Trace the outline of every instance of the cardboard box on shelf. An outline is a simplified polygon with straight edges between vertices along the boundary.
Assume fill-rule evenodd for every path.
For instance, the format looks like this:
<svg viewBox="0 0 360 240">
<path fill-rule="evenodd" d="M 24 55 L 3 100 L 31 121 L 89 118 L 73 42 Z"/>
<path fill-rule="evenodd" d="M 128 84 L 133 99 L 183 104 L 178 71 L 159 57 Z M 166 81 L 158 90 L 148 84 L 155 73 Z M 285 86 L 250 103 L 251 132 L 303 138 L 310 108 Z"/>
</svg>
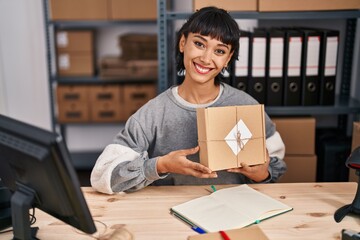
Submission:
<svg viewBox="0 0 360 240">
<path fill-rule="evenodd" d="M 108 0 L 75 0 L 77 1 L 71 0 L 50 0 L 50 19 L 55 20 L 108 20 L 108 11 L 109 5 Z"/>
<path fill-rule="evenodd" d="M 88 85 L 58 85 L 56 89 L 57 104 L 58 116 L 58 121 L 61 123 L 84 122 L 88 122 L 90 119 L 89 113 L 88 94 Z"/>
<path fill-rule="evenodd" d="M 266 12 L 289 11 L 310 11 L 345 10 L 360 9 L 360 0 L 345 0 L 347 1 L 339 0 L 315 0 L 317 1 L 309 0 L 301 0 L 303 1 L 295 0 L 259 0 L 258 7 L 260 12 Z"/>
<path fill-rule="evenodd" d="M 101 84 L 103 85 L 98 85 L 90 86 L 89 98 L 90 102 L 94 103 L 97 102 L 120 102 L 122 101 L 121 97 L 122 93 L 122 88 L 123 87 L 118 84 Z"/>
<path fill-rule="evenodd" d="M 240 167 L 242 162 L 252 165 L 262 164 L 266 162 L 265 128 L 264 123 L 264 105 L 235 106 L 219 107 L 201 108 L 197 109 L 197 116 L 198 138 L 200 149 L 200 162 L 214 171 L 232 168 L 236 167 Z"/>
<path fill-rule="evenodd" d="M 283 158 L 287 165 L 287 170 L 285 174 L 278 180 L 278 182 L 283 183 L 306 182 L 316 182 L 316 174 L 317 160 L 317 156 L 315 155 L 287 155 Z"/>
<path fill-rule="evenodd" d="M 272 120 L 276 125 L 277 130 L 280 134 L 285 145 L 285 150 L 287 155 L 293 155 L 291 154 L 300 155 L 315 155 L 315 134 L 316 122 L 315 118 L 311 117 L 291 117 L 287 118 L 272 118 Z"/>
<path fill-rule="evenodd" d="M 89 104 L 86 102 L 74 101 L 70 101 L 72 102 L 58 102 L 58 121 L 61 123 L 67 123 L 84 122 L 88 122 L 90 119 L 89 108 Z"/>
<path fill-rule="evenodd" d="M 157 35 L 155 34 L 141 33 L 143 34 L 137 33 L 128 33 L 119 36 L 119 46 L 122 51 L 121 55 L 121 59 L 128 60 L 157 60 Z"/>
<path fill-rule="evenodd" d="M 93 52 L 93 46 L 94 42 L 93 37 L 93 33 L 92 31 L 82 30 L 81 31 L 75 30 L 60 30 L 56 32 L 56 46 L 59 51 L 66 51 L 83 52 L 81 51 L 89 52 Z"/>
<path fill-rule="evenodd" d="M 156 85 L 154 84 L 127 84 L 123 86 L 124 108 L 125 119 L 129 117 L 134 113 L 142 106 L 148 102 L 148 101 L 156 96 Z"/>
<path fill-rule="evenodd" d="M 352 142 L 352 146 L 351 151 L 356 150 L 354 149 L 360 146 L 360 122 L 353 122 Z M 349 174 L 349 181 L 354 182 L 358 182 L 358 180 L 359 176 L 357 176 L 354 169 L 350 169 Z"/>
<path fill-rule="evenodd" d="M 157 0 L 110 0 L 110 18 L 113 20 L 157 20 Z"/>
<path fill-rule="evenodd" d="M 89 93 L 87 85 L 58 85 L 56 89 L 57 102 L 87 102 Z"/>
<path fill-rule="evenodd" d="M 137 80 L 153 80 L 157 79 L 158 73 L 158 60 L 123 60 L 116 56 L 108 56 L 102 58 L 100 62 L 100 74 L 101 78 L 108 79 L 116 79 Z"/>
<path fill-rule="evenodd" d="M 58 62 L 57 60 L 58 74 L 60 76 L 92 76 L 94 73 L 94 58 L 92 53 L 90 52 L 64 52 L 60 51 L 62 52 L 58 52 Z"/>
<path fill-rule="evenodd" d="M 225 9 L 225 10 L 230 11 L 257 11 L 257 0 L 220 0 L 222 1 L 214 0 L 193 0 L 193 9 L 194 11 L 202 8 L 208 6 L 214 6 Z"/>
<path fill-rule="evenodd" d="M 125 121 L 123 109 L 120 102 L 118 101 L 99 101 L 91 103 L 91 121 L 96 122 L 116 122 Z"/>
</svg>

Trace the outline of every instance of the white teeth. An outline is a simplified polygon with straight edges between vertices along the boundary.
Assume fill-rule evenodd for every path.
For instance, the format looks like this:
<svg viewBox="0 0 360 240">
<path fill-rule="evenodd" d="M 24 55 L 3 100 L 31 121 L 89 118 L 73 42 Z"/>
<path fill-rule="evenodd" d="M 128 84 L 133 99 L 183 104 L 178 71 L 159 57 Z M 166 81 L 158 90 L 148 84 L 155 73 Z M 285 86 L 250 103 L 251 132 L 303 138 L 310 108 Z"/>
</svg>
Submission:
<svg viewBox="0 0 360 240">
<path fill-rule="evenodd" d="M 203 68 L 197 64 L 195 64 L 196 69 L 201 73 L 203 74 L 208 72 L 211 70 L 208 68 Z"/>
</svg>

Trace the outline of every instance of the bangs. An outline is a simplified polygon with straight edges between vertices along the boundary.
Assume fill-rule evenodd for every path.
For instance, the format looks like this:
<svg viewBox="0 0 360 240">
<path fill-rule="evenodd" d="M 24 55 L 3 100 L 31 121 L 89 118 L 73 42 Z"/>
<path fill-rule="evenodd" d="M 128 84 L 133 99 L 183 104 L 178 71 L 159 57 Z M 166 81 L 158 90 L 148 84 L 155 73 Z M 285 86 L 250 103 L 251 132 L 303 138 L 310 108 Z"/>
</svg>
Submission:
<svg viewBox="0 0 360 240">
<path fill-rule="evenodd" d="M 224 17 L 218 13 L 212 14 L 205 14 L 199 17 L 197 21 L 191 21 L 188 27 L 188 32 L 197 33 L 201 35 L 209 36 L 226 44 L 234 45 L 234 42 L 238 41 L 239 36 L 238 32 L 234 32 L 230 29 L 234 29 L 232 28 L 233 22 L 228 22 L 224 21 Z"/>
</svg>

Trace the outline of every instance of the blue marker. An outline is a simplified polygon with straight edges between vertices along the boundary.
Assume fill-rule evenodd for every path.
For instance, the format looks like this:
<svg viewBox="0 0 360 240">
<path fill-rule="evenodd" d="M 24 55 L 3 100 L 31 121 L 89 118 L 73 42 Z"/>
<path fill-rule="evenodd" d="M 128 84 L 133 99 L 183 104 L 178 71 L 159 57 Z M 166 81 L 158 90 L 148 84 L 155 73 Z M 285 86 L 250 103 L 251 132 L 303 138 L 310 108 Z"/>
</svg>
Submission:
<svg viewBox="0 0 360 240">
<path fill-rule="evenodd" d="M 199 227 L 195 226 L 193 226 L 192 229 L 198 233 L 201 234 L 205 234 L 206 232 L 206 231 Z"/>
</svg>

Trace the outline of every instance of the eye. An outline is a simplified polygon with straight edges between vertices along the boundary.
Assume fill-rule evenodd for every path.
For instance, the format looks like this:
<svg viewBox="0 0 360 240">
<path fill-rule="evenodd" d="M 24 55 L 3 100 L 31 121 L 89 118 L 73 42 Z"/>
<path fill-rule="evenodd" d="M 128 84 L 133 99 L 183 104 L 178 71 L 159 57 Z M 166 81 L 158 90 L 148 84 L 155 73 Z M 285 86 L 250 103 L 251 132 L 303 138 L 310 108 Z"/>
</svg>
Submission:
<svg viewBox="0 0 360 240">
<path fill-rule="evenodd" d="M 215 52 L 217 55 L 223 55 L 227 52 L 224 50 L 220 49 L 216 49 Z"/>
<path fill-rule="evenodd" d="M 202 48 L 206 47 L 205 46 L 202 42 L 196 41 L 194 41 L 194 43 L 197 47 Z"/>
</svg>

